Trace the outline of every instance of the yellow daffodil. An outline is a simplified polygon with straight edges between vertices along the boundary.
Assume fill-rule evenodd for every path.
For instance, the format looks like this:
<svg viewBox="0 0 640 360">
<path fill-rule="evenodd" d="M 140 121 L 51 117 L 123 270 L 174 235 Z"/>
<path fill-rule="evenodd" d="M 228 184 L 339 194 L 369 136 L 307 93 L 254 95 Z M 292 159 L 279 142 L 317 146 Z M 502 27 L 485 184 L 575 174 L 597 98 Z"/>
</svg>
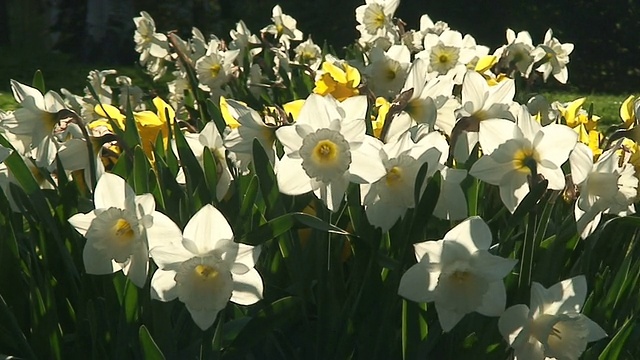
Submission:
<svg viewBox="0 0 640 360">
<path fill-rule="evenodd" d="M 620 116 L 624 123 L 624 128 L 628 129 L 634 126 L 636 117 L 635 110 L 635 104 L 640 100 L 633 95 L 630 95 L 622 104 L 620 108 Z"/>
<path fill-rule="evenodd" d="M 325 95 L 330 94 L 339 101 L 342 101 L 348 98 L 359 94 L 358 86 L 360 85 L 361 77 L 359 71 L 345 63 L 339 66 L 325 60 L 322 65 L 323 74 L 321 76 L 316 82 L 313 91 L 314 93 L 325 96 Z"/>
<path fill-rule="evenodd" d="M 377 111 L 377 116 L 372 119 L 372 126 L 375 138 L 380 138 L 385 119 L 389 110 L 391 105 L 389 101 L 382 97 L 378 97 L 375 104 L 375 108 Z"/>
<path fill-rule="evenodd" d="M 559 109 L 562 115 L 566 122 L 567 126 L 574 128 L 582 124 L 588 132 L 597 128 L 597 121 L 601 118 L 596 115 L 589 116 L 587 112 L 581 107 L 587 99 L 584 97 L 575 100 L 569 103 L 565 106 L 561 106 Z"/>
<path fill-rule="evenodd" d="M 175 111 L 162 99 L 155 97 L 153 102 L 157 109 L 157 113 L 150 111 L 133 112 L 134 118 L 141 141 L 141 145 L 145 153 L 150 160 L 154 161 L 153 148 L 157 137 L 161 132 L 165 148 L 168 146 L 168 124 L 173 123 L 175 116 Z M 117 108 L 111 105 L 101 104 L 94 107 L 94 112 L 102 117 L 102 119 L 95 120 L 88 125 L 90 130 L 94 131 L 103 126 L 108 132 L 113 132 L 113 128 L 107 118 L 112 119 L 119 128 L 125 130 L 126 116 L 121 113 Z"/>
<path fill-rule="evenodd" d="M 602 146 L 602 141 L 604 137 L 601 132 L 596 129 L 587 130 L 587 126 L 584 124 L 580 124 L 573 128 L 578 134 L 578 141 L 585 144 L 589 146 L 589 147 L 593 153 L 593 160 L 596 161 L 603 151 Z"/>
</svg>

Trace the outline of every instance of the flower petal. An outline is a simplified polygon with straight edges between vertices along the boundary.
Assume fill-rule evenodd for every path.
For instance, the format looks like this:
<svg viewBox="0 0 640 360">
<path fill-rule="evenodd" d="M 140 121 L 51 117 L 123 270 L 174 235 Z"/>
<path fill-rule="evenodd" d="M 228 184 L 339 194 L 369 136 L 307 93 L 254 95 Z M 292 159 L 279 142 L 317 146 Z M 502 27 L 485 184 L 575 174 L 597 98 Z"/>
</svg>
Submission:
<svg viewBox="0 0 640 360">
<path fill-rule="evenodd" d="M 288 156 L 284 156 L 281 161 L 276 164 L 275 169 L 276 176 L 280 192 L 289 195 L 300 195 L 312 191 L 311 180 L 302 166 L 303 159 L 301 158 L 295 159 Z"/>
<path fill-rule="evenodd" d="M 440 275 L 440 271 L 431 270 L 428 261 L 421 261 L 408 269 L 403 275 L 400 282 L 398 290 L 398 294 L 403 297 L 412 301 L 419 302 L 430 302 L 435 300 L 435 289 Z"/>
<path fill-rule="evenodd" d="M 442 306 L 438 306 L 436 303 L 436 313 L 437 311 L 439 321 L 444 332 L 448 332 L 452 330 L 459 321 L 463 318 L 465 314 L 459 312 L 453 311 Z"/>
<path fill-rule="evenodd" d="M 96 209 L 104 209 L 112 207 L 123 209 L 133 209 L 135 194 L 132 188 L 126 183 L 124 179 L 117 175 L 109 173 L 105 173 L 100 178 L 96 186 L 94 194 L 94 203 Z"/>
<path fill-rule="evenodd" d="M 491 246 L 492 240 L 492 234 L 487 224 L 478 216 L 474 216 L 465 220 L 446 233 L 443 239 L 444 241 L 452 240 L 464 246 L 469 251 L 470 255 L 478 250 L 486 250 Z"/>
<path fill-rule="evenodd" d="M 157 211 L 152 212 L 153 220 L 153 225 L 146 229 L 148 240 L 150 250 L 157 246 L 167 244 L 174 244 L 177 246 L 181 246 L 182 236 L 182 232 L 178 226 L 166 215 Z"/>
<path fill-rule="evenodd" d="M 523 304 L 517 304 L 505 310 L 500 317 L 498 323 L 498 327 L 500 332 L 504 338 L 510 345 L 514 343 L 515 339 L 522 330 L 529 322 L 529 308 Z"/>
<path fill-rule="evenodd" d="M 196 247 L 199 255 L 204 255 L 215 249 L 218 241 L 225 240 L 233 240 L 233 232 L 228 222 L 221 212 L 211 205 L 207 204 L 198 211 L 189 221 L 185 227 L 184 231 L 183 238 L 192 242 Z"/>
<path fill-rule="evenodd" d="M 67 220 L 81 235 L 86 236 L 86 233 L 92 222 L 96 217 L 95 213 L 92 211 L 86 214 L 80 213 L 76 214 Z"/>
<path fill-rule="evenodd" d="M 234 283 L 233 286 L 233 290 L 230 301 L 240 305 L 250 305 L 255 303 L 262 299 L 264 287 L 262 278 L 256 269 L 252 268 L 249 271 L 242 275 L 232 274 Z"/>
<path fill-rule="evenodd" d="M 489 287 L 487 291 L 483 296 L 482 303 L 475 311 L 486 316 L 500 316 L 504 312 L 506 303 L 506 291 L 505 286 L 502 279 L 489 283 Z"/>
<path fill-rule="evenodd" d="M 178 297 L 177 285 L 175 280 L 176 272 L 171 270 L 167 270 L 157 269 L 154 274 L 151 281 L 151 298 L 162 301 L 170 301 Z"/>
</svg>

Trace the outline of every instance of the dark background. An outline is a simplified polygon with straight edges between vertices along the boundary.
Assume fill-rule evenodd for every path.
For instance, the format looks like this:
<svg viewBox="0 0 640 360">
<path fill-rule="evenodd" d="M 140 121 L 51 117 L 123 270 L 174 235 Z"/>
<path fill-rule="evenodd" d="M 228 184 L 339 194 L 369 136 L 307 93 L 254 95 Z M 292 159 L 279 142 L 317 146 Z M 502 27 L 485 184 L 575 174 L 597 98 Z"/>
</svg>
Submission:
<svg viewBox="0 0 640 360">
<path fill-rule="evenodd" d="M 55 53 L 62 54 L 74 62 L 107 66 L 135 65 L 137 56 L 133 49 L 133 17 L 145 9 L 155 20 L 158 31 L 177 30 L 186 38 L 192 26 L 196 26 L 206 34 L 214 34 L 226 39 L 238 20 L 243 19 L 254 34 L 270 22 L 272 7 L 279 2 L 285 12 L 298 20 L 298 26 L 306 35 L 310 34 L 316 43 L 328 42 L 339 52 L 358 37 L 354 12 L 365 0 L 166 0 L 162 1 L 142 0 L 0 0 L 0 60 L 0 80 L 4 81 L 7 71 L 23 70 L 32 74 L 30 67 L 57 60 Z M 452 0 L 446 1 L 403 0 L 395 15 L 407 23 L 409 28 L 417 29 L 420 16 L 427 13 L 433 21 L 444 20 L 454 29 L 473 35 L 478 43 L 489 46 L 493 50 L 505 42 L 505 29 L 510 28 L 516 31 L 529 30 L 535 44 L 542 42 L 546 29 L 552 28 L 556 37 L 563 43 L 570 42 L 576 45 L 569 66 L 569 85 L 562 88 L 587 92 L 605 92 L 618 94 L 637 91 L 640 87 L 640 1 L 635 0 L 507 1 Z"/>
</svg>

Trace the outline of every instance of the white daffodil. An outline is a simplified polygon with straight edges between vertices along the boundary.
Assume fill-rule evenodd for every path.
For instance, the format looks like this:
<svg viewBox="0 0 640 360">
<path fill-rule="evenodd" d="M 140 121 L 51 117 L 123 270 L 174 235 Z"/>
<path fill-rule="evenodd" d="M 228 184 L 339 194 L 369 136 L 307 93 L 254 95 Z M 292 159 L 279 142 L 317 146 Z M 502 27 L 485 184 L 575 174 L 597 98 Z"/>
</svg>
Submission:
<svg viewBox="0 0 640 360">
<path fill-rule="evenodd" d="M 632 164 L 622 161 L 620 154 L 620 145 L 616 146 L 603 153 L 593 165 L 593 153 L 587 145 L 578 142 L 570 157 L 573 182 L 578 186 L 580 195 L 575 204 L 574 209 L 578 230 L 583 239 L 593 233 L 600 221 L 602 214 L 612 214 L 620 216 L 625 216 L 635 213 L 634 201 L 637 195 L 638 179 L 635 175 L 635 170 Z"/>
<path fill-rule="evenodd" d="M 445 30 L 439 35 L 431 33 L 426 34 L 424 40 L 424 50 L 417 54 L 415 58 L 423 58 L 429 62 L 428 71 L 434 75 L 446 75 L 452 78 L 459 85 L 467 69 L 467 65 L 476 57 L 475 42 L 468 42 L 466 36 L 464 40 L 460 32 L 452 30 Z"/>
<path fill-rule="evenodd" d="M 93 161 L 95 165 L 95 177 L 98 181 L 105 172 L 105 168 L 103 163 L 100 158 L 101 145 L 97 144 L 97 140 L 92 138 L 92 140 L 96 142 L 96 145 L 92 144 L 94 158 L 90 160 L 86 140 L 77 138 L 74 139 L 71 139 L 62 144 L 57 155 L 62 164 L 65 171 L 70 172 L 80 170 L 84 170 L 84 178 L 87 184 L 91 187 L 93 187 L 91 170 L 91 166 L 90 162 Z"/>
<path fill-rule="evenodd" d="M 466 218 L 468 215 L 467 201 L 461 186 L 461 182 L 467 178 L 467 170 L 450 168 L 441 164 L 440 173 L 442 178 L 439 197 L 433 212 L 433 215 L 439 218 L 447 220 L 458 220 Z"/>
<path fill-rule="evenodd" d="M 232 180 L 232 176 L 226 160 L 226 149 L 223 144 L 223 140 L 213 121 L 207 123 L 200 133 L 195 134 L 189 133 L 185 134 L 185 138 L 188 144 L 200 165 L 204 170 L 204 160 L 203 156 L 205 147 L 210 149 L 216 163 L 217 180 L 216 189 L 216 196 L 218 201 L 222 200 L 227 193 Z M 184 172 L 181 167 L 176 177 L 176 181 L 181 184 L 185 184 L 186 180 Z"/>
<path fill-rule="evenodd" d="M 509 211 L 514 212 L 516 208 L 529 192 L 529 178 L 538 174 L 542 175 L 548 182 L 548 188 L 554 190 L 563 190 L 565 185 L 565 177 L 560 165 L 566 162 L 577 141 L 577 133 L 565 125 L 553 124 L 543 127 L 528 113 L 526 107 L 522 106 L 518 118 L 517 126 L 512 127 L 512 138 L 501 144 L 489 155 L 482 156 L 471 168 L 469 174 L 483 181 L 500 187 L 500 197 Z"/>
<path fill-rule="evenodd" d="M 244 62 L 245 54 L 249 54 L 251 58 L 261 52 L 260 41 L 256 35 L 251 33 L 244 21 L 240 20 L 236 25 L 236 29 L 230 31 L 230 36 L 232 40 L 229 46 L 229 50 L 240 50 L 239 58 L 241 63 Z"/>
<path fill-rule="evenodd" d="M 214 322 L 219 311 L 223 310 L 229 301 L 242 305 L 251 305 L 262 299 L 263 283 L 261 276 L 254 267 L 260 252 L 260 248 L 233 242 L 233 231 L 224 216 L 212 205 L 207 204 L 190 219 L 186 226 L 181 240 L 165 243 L 152 248 L 150 252 L 153 259 L 159 268 L 154 274 L 151 283 L 151 297 L 161 301 L 170 301 L 177 298 L 185 304 L 195 323 L 203 330 L 208 329 Z"/>
<path fill-rule="evenodd" d="M 365 134 L 365 121 L 367 101 L 365 96 L 356 96 L 348 98 L 340 103 L 329 95 L 325 97 L 313 94 L 308 97 L 301 110 L 297 120 L 293 125 L 281 127 L 276 131 L 276 135 L 284 147 L 285 155 L 275 167 L 276 174 L 280 191 L 289 195 L 298 195 L 313 191 L 327 206 L 332 211 L 336 211 L 345 194 L 349 182 L 361 183 L 369 183 L 380 179 L 386 172 L 378 154 L 382 144 L 376 139 Z"/>
<path fill-rule="evenodd" d="M 31 137 L 31 147 L 38 166 L 45 167 L 49 167 L 54 161 L 58 148 L 58 144 L 53 135 L 54 130 L 58 124 L 58 112 L 65 109 L 64 101 L 57 92 L 50 91 L 43 95 L 39 90 L 20 83 L 14 80 L 10 80 L 14 98 L 22 106 L 15 110 L 11 116 L 2 119 L 1 126 L 17 136 L 26 135 Z"/>
<path fill-rule="evenodd" d="M 437 132 L 432 132 L 417 141 L 412 140 L 411 133 L 407 132 L 396 142 L 388 143 L 383 146 L 380 152 L 380 156 L 387 173 L 374 183 L 361 185 L 362 203 L 365 209 L 368 220 L 372 225 L 382 228 L 382 231 L 388 231 L 396 222 L 399 218 L 403 216 L 407 209 L 415 207 L 415 183 L 418 171 L 424 163 L 428 163 L 428 169 L 427 178 L 432 176 L 439 167 L 439 163 L 446 161 L 448 153 L 448 145 L 443 135 Z"/>
<path fill-rule="evenodd" d="M 426 14 L 423 14 L 420 19 L 420 24 L 419 31 L 424 35 L 431 33 L 439 36 L 441 34 L 446 30 L 450 30 L 449 26 L 446 22 L 442 21 L 438 21 L 434 23 L 432 19 Z"/>
<path fill-rule="evenodd" d="M 517 126 L 503 129 L 504 135 L 512 137 L 497 147 L 491 154 L 482 156 L 471 168 L 469 174 L 487 183 L 500 186 L 500 198 L 509 211 L 514 212 L 520 203 L 529 192 L 529 185 L 530 177 L 540 174 L 545 179 L 549 181 L 548 188 L 554 190 L 564 190 L 565 180 L 561 166 L 566 162 L 578 139 L 578 134 L 566 125 L 553 124 L 542 127 L 531 115 L 523 104 L 520 110 Z"/>
<path fill-rule="evenodd" d="M 534 50 L 532 39 L 530 35 L 527 31 L 522 31 L 517 34 L 511 29 L 507 29 L 506 34 L 507 44 L 497 49 L 493 55 L 502 60 L 506 65 L 515 67 L 524 77 L 528 77 L 532 69 L 534 59 L 531 52 Z"/>
<path fill-rule="evenodd" d="M 506 292 L 503 279 L 511 270 L 517 261 L 503 258 L 490 254 L 488 250 L 492 242 L 492 234 L 486 223 L 480 217 L 471 217 L 456 226 L 444 235 L 443 240 L 422 242 L 414 245 L 417 262 L 401 278 L 398 294 L 412 301 L 419 302 L 434 302 L 442 330 L 448 333 L 467 313 L 476 312 L 488 316 L 499 316 L 504 310 L 506 302 Z"/>
<path fill-rule="evenodd" d="M 230 159 L 235 163 L 236 167 L 244 173 L 248 173 L 248 166 L 253 157 L 253 140 L 257 139 L 263 147 L 271 163 L 275 164 L 276 160 L 275 143 L 276 138 L 275 133 L 277 126 L 266 124 L 258 112 L 237 101 L 229 99 L 221 99 L 221 107 L 227 108 L 231 117 L 236 122 L 231 126 L 231 130 L 224 135 L 224 145 L 230 152 Z"/>
<path fill-rule="evenodd" d="M 292 17 L 283 13 L 280 5 L 275 5 L 272 11 L 272 19 L 273 23 L 262 29 L 263 32 L 267 32 L 273 34 L 284 46 L 287 51 L 290 47 L 290 40 L 299 41 L 303 40 L 303 34 L 297 27 L 297 21 Z"/>
<path fill-rule="evenodd" d="M 83 260 L 87 274 L 109 274 L 122 270 L 137 287 L 144 287 L 147 278 L 149 254 L 149 248 L 164 242 L 180 241 L 181 233 L 176 224 L 165 215 L 155 210 L 155 202 L 152 194 L 145 194 L 136 196 L 133 190 L 121 177 L 106 172 L 100 178 L 95 188 L 94 197 L 95 210 L 85 214 L 80 213 L 73 216 L 68 220 L 87 240 L 83 252 Z"/>
<path fill-rule="evenodd" d="M 142 16 L 133 18 L 136 28 L 134 35 L 135 49 L 140 55 L 140 62 L 145 64 L 152 58 L 163 58 L 169 54 L 169 47 L 166 35 L 155 32 L 155 23 L 152 17 L 147 12 L 143 11 L 139 14 Z"/>
<path fill-rule="evenodd" d="M 409 49 L 403 45 L 392 45 L 386 52 L 378 46 L 371 49 L 369 56 L 370 62 L 362 73 L 367 76 L 369 88 L 373 91 L 376 96 L 389 97 L 393 97 L 397 95 L 405 82 L 411 62 Z"/>
<path fill-rule="evenodd" d="M 511 79 L 507 79 L 494 86 L 489 86 L 483 76 L 474 71 L 468 71 L 464 78 L 462 86 L 462 107 L 456 110 L 457 126 L 465 125 L 461 129 L 467 130 L 458 135 L 453 148 L 455 158 L 460 161 L 466 161 L 474 147 L 479 141 L 483 153 L 489 155 L 500 144 L 509 138 L 510 130 L 514 125 L 515 117 L 510 110 L 515 94 L 515 82 Z"/>
<path fill-rule="evenodd" d="M 530 308 L 523 304 L 515 305 L 505 310 L 498 322 L 500 332 L 514 350 L 515 359 L 520 360 L 567 359 L 578 359 L 586 348 L 588 342 L 596 341 L 607 336 L 602 328 L 586 316 L 580 313 L 587 294 L 587 286 L 585 277 L 581 275 L 556 284 L 547 289 L 537 282 L 532 282 Z"/>
<path fill-rule="evenodd" d="M 401 92 L 412 90 L 411 96 L 407 101 L 406 105 L 398 115 L 393 118 L 385 141 L 391 141 L 412 127 L 418 124 L 426 124 L 431 132 L 437 128 L 450 135 L 455 122 L 454 110 L 460 105 L 452 95 L 454 84 L 450 78 L 444 77 L 431 78 L 428 74 L 426 59 L 416 59 L 413 63 Z"/>
<path fill-rule="evenodd" d="M 549 28 L 545 35 L 544 43 L 535 48 L 531 54 L 534 58 L 534 62 L 545 61 L 535 70 L 542 72 L 545 82 L 551 73 L 560 83 L 566 83 L 568 79 L 568 71 L 566 66 L 569 62 L 569 57 L 575 46 L 571 43 L 561 44 L 553 35 L 552 30 Z"/>
<path fill-rule="evenodd" d="M 395 12 L 400 2 L 399 0 L 365 0 L 365 4 L 358 7 L 355 9 L 356 21 L 360 24 L 355 27 L 361 34 L 361 43 L 368 44 L 372 44 L 378 39 L 383 38 L 393 44 L 399 33 L 392 20 Z"/>
<path fill-rule="evenodd" d="M 322 62 L 322 51 L 319 46 L 315 44 L 309 35 L 307 40 L 301 43 L 294 49 L 295 55 L 294 60 L 299 63 L 307 65 L 314 70 L 318 70 Z"/>
<path fill-rule="evenodd" d="M 240 50 L 229 50 L 223 51 L 218 49 L 220 43 L 214 38 L 210 43 L 206 54 L 195 62 L 196 73 L 201 87 L 206 91 L 214 91 L 218 90 L 227 83 L 233 72 L 235 60 L 239 54 Z"/>
</svg>

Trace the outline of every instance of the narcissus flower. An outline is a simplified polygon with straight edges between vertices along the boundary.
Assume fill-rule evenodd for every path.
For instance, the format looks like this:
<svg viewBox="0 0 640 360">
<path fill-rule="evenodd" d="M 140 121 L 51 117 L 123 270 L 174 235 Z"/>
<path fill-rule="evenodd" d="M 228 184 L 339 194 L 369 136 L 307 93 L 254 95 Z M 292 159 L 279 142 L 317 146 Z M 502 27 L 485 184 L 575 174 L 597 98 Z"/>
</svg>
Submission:
<svg viewBox="0 0 640 360">
<path fill-rule="evenodd" d="M 284 147 L 285 155 L 275 167 L 276 174 L 280 191 L 289 195 L 299 195 L 312 191 L 333 211 L 337 210 L 350 181 L 361 184 L 379 180 L 386 172 L 379 157 L 371 154 L 377 154 L 383 144 L 376 139 L 365 134 L 365 121 L 367 101 L 365 96 L 352 97 L 339 104 L 332 96 L 323 97 L 312 93 L 307 99 L 301 110 L 298 120 L 292 126 L 283 126 L 276 131 L 276 135 Z"/>
<path fill-rule="evenodd" d="M 177 298 L 184 303 L 197 326 L 205 330 L 213 324 L 219 311 L 223 310 L 229 301 L 242 305 L 251 305 L 262 299 L 263 283 L 261 276 L 254 267 L 260 252 L 260 248 L 233 242 L 234 236 L 232 230 L 224 216 L 213 205 L 207 204 L 192 217 L 187 224 L 182 238 L 172 242 L 166 242 L 151 249 L 151 256 L 159 268 L 154 274 L 151 283 L 151 297 L 161 301 L 170 301 Z"/>
<path fill-rule="evenodd" d="M 518 126 L 512 127 L 512 138 L 501 144 L 489 155 L 482 156 L 472 167 L 469 174 L 483 181 L 500 187 L 500 197 L 509 211 L 514 212 L 519 204 L 529 192 L 529 177 L 541 174 L 548 182 L 548 189 L 561 190 L 565 187 L 565 178 L 561 165 L 566 162 L 577 141 L 577 135 L 573 130 L 566 126 L 558 124 L 553 124 L 543 127 L 533 118 L 523 105 L 518 118 Z"/>
<path fill-rule="evenodd" d="M 360 74 L 356 68 L 352 67 L 345 62 L 337 62 L 325 61 L 322 65 L 322 73 L 316 82 L 313 92 L 320 95 L 325 95 L 330 94 L 339 101 L 343 101 L 347 98 L 360 94 L 358 88 L 360 84 L 361 78 Z"/>
<path fill-rule="evenodd" d="M 476 312 L 488 316 L 499 316 L 504 310 L 506 302 L 506 292 L 503 279 L 511 270 L 517 261 L 503 258 L 490 254 L 488 250 L 492 242 L 492 234 L 486 223 L 480 217 L 471 217 L 456 226 L 444 235 L 443 240 L 422 242 L 414 245 L 417 262 L 401 278 L 398 294 L 412 301 L 419 302 L 434 302 L 442 329 L 448 333 L 467 313 Z"/>
<path fill-rule="evenodd" d="M 110 274 L 122 270 L 136 286 L 143 287 L 147 279 L 149 248 L 163 242 L 180 241 L 181 237 L 180 230 L 175 223 L 162 213 L 155 211 L 155 201 L 151 194 L 145 194 L 136 196 L 132 188 L 120 177 L 114 174 L 106 173 L 101 176 L 96 186 L 94 196 L 95 210 L 85 214 L 80 213 L 71 217 L 69 221 L 87 240 L 83 252 L 83 260 L 87 274 Z"/>
<path fill-rule="evenodd" d="M 566 83 L 568 79 L 568 71 L 566 66 L 569 62 L 569 57 L 575 46 L 571 43 L 562 44 L 554 37 L 551 28 L 545 33 L 544 43 L 535 48 L 531 54 L 534 58 L 534 62 L 543 61 L 543 63 L 535 69 L 542 73 L 545 82 L 551 73 L 560 83 Z"/>
<path fill-rule="evenodd" d="M 514 350 L 515 360 L 572 359 L 578 359 L 586 348 L 588 342 L 596 341 L 607 336 L 602 328 L 586 316 L 580 313 L 587 294 L 587 286 L 585 277 L 581 275 L 558 283 L 547 289 L 537 282 L 532 282 L 530 308 L 523 304 L 515 305 L 507 309 L 500 318 L 498 324 L 500 332 Z"/>
<path fill-rule="evenodd" d="M 593 160 L 593 153 L 586 145 L 579 143 L 573 151 L 570 157 L 573 182 L 579 187 L 580 193 L 579 197 L 575 204 L 574 210 L 578 231 L 584 239 L 593 232 L 599 223 L 603 213 L 625 216 L 636 212 L 634 204 L 637 195 L 638 178 L 634 176 L 635 170 L 631 163 L 624 162 L 620 155 L 619 145 L 613 147 L 600 156 L 594 165 Z"/>
</svg>

